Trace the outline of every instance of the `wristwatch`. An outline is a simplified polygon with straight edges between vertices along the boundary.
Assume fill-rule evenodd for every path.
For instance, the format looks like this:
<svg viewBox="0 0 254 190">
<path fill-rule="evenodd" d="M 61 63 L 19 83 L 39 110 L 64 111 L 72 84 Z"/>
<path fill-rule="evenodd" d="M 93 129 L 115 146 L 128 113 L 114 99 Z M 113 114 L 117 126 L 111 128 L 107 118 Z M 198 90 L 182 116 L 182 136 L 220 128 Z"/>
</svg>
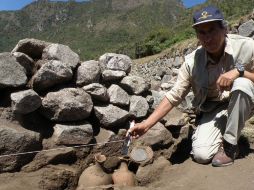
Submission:
<svg viewBox="0 0 254 190">
<path fill-rule="evenodd" d="M 241 64 L 236 64 L 235 67 L 239 73 L 239 77 L 243 77 L 245 69 L 243 65 Z"/>
</svg>

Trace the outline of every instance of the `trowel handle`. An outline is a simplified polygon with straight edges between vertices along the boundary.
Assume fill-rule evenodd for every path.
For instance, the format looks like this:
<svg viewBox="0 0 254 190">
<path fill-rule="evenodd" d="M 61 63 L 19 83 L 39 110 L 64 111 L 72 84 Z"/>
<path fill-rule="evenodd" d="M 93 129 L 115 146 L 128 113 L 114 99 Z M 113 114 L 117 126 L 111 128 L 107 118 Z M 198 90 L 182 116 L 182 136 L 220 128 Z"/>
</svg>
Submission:
<svg viewBox="0 0 254 190">
<path fill-rule="evenodd" d="M 128 128 L 131 128 L 135 126 L 135 121 L 133 119 L 130 123 L 130 127 Z"/>
</svg>

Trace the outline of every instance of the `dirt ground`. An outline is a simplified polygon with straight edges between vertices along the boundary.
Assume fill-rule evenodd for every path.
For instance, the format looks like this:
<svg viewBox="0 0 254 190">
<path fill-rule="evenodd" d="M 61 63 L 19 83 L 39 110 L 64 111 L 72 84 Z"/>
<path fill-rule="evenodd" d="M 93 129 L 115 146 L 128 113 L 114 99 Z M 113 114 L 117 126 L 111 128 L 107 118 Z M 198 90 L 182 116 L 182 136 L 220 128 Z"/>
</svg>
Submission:
<svg viewBox="0 0 254 190">
<path fill-rule="evenodd" d="M 186 157 L 177 164 L 169 165 L 171 164 L 166 165 L 161 171 L 154 173 L 152 178 L 156 180 L 145 186 L 136 187 L 114 188 L 116 190 L 188 190 L 253 190 L 254 188 L 254 125 L 250 125 L 245 126 L 243 133 L 247 136 L 249 140 L 247 144 L 240 144 L 240 158 L 236 159 L 234 164 L 230 166 L 218 168 L 212 167 L 211 164 L 203 165 L 195 163 L 190 157 Z M 40 190 L 39 185 L 43 171 L 45 170 L 41 170 L 34 173 L 22 173 L 10 174 L 12 173 L 4 174 L 0 174 L 0 190 Z M 54 166 L 52 169 L 56 174 L 60 172 L 61 166 Z M 71 177 L 65 174 L 64 176 L 68 178 Z M 66 168 L 66 171 L 71 170 L 70 168 Z M 104 189 L 102 188 L 94 188 L 97 189 Z M 56 182 L 54 179 L 52 182 Z"/>
<path fill-rule="evenodd" d="M 146 187 L 141 187 L 131 188 L 134 190 L 198 190 L 241 190 L 254 190 L 254 180 L 253 176 L 254 172 L 254 152 L 248 154 L 245 158 L 237 159 L 233 165 L 226 167 L 216 168 L 211 166 L 211 164 L 207 165 L 201 165 L 193 162 L 190 158 L 180 164 L 176 164 L 166 168 L 161 173 L 159 177 L 158 175 L 158 180 L 152 183 Z M 128 187 L 123 189 L 129 189 Z M 252 146 L 251 149 L 253 151 Z"/>
<path fill-rule="evenodd" d="M 157 178 L 157 180 L 153 182 L 146 187 L 137 187 L 132 190 L 197 190 L 252 190 L 254 189 L 254 144 L 253 142 L 254 126 L 249 124 L 246 125 L 243 133 L 248 136 L 248 141 L 245 142 L 246 138 L 242 138 L 243 141 L 240 145 L 240 158 L 236 159 L 233 165 L 225 167 L 212 167 L 211 164 L 205 165 L 198 164 L 194 162 L 191 158 L 188 158 L 179 164 L 175 164 L 164 169 Z"/>
</svg>

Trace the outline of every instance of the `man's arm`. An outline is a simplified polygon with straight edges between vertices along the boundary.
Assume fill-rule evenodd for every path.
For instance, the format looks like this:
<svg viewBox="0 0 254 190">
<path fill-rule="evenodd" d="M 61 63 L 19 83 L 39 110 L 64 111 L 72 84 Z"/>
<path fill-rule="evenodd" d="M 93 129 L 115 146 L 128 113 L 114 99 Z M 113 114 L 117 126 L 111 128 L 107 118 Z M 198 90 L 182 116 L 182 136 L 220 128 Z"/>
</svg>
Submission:
<svg viewBox="0 0 254 190">
<path fill-rule="evenodd" d="M 154 125 L 159 121 L 174 107 L 165 96 L 164 98 L 161 102 L 157 107 L 153 113 L 145 120 L 141 123 L 136 123 L 135 126 L 128 130 L 128 132 L 131 136 L 133 138 L 137 138 L 141 136 L 145 133 Z"/>
<path fill-rule="evenodd" d="M 216 83 L 217 84 L 217 88 L 221 91 L 228 90 L 230 90 L 235 79 L 239 77 L 240 74 L 239 73 L 237 70 L 238 69 L 235 69 L 231 70 L 223 74 L 221 74 Z M 254 71 L 250 72 L 245 70 L 244 73 L 245 74 L 241 77 L 244 77 L 252 81 L 253 83 L 254 81 Z"/>
</svg>

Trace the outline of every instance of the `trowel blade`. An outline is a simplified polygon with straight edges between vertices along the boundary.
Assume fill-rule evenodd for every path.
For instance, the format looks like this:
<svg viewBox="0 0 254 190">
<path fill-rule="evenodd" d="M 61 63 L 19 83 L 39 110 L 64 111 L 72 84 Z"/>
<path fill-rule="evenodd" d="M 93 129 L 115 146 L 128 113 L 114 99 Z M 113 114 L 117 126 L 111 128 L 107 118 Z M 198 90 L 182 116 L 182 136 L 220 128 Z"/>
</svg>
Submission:
<svg viewBox="0 0 254 190">
<path fill-rule="evenodd" d="M 122 151 L 122 155 L 126 156 L 127 155 L 128 155 L 130 140 L 130 135 L 128 135 L 125 139 L 123 144 Z"/>
</svg>

